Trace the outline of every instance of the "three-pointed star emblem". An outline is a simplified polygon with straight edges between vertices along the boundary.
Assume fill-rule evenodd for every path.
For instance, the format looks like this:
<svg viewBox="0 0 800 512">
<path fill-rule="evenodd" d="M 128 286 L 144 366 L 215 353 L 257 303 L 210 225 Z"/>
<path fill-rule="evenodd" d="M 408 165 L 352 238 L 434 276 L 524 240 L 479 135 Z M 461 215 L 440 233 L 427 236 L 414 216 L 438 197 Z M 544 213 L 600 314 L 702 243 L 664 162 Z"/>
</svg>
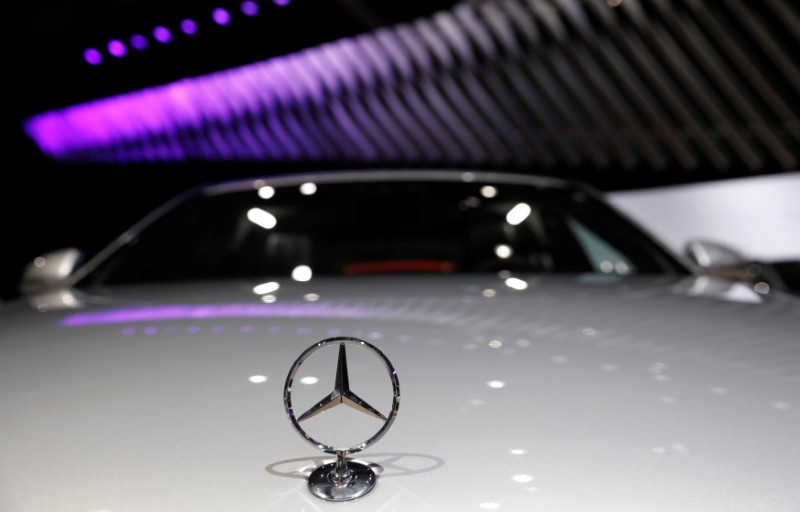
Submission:
<svg viewBox="0 0 800 512">
<path fill-rule="evenodd" d="M 338 361 L 334 389 L 329 395 L 318 402 L 299 417 L 297 421 L 301 422 L 341 404 L 346 405 L 371 416 L 384 421 L 388 421 L 386 417 L 350 390 L 348 375 L 345 344 L 341 343 L 339 347 Z"/>
</svg>

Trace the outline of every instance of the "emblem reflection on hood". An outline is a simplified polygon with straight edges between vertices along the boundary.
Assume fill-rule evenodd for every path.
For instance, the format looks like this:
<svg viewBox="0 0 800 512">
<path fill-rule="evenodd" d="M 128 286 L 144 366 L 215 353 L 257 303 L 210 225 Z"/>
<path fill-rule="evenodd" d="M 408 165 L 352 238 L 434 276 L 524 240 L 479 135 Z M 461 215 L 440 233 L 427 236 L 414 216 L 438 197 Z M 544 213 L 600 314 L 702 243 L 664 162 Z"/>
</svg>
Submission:
<svg viewBox="0 0 800 512">
<path fill-rule="evenodd" d="M 362 339 L 346 337 L 336 337 L 320 341 L 305 350 L 294 363 L 286 379 L 284 390 L 284 404 L 286 412 L 292 424 L 301 436 L 314 446 L 327 453 L 336 454 L 336 461 L 319 467 L 309 476 L 308 483 L 309 490 L 317 497 L 331 501 L 348 501 L 362 496 L 370 491 L 375 485 L 376 475 L 369 466 L 348 459 L 347 455 L 362 451 L 379 440 L 390 428 L 398 412 L 400 393 L 399 383 L 395 369 L 386 356 L 374 346 Z M 314 439 L 303 429 L 300 423 L 339 405 L 345 405 L 383 422 L 381 428 L 367 440 L 356 445 L 346 448 L 337 448 Z M 347 345 L 369 350 L 385 364 L 392 385 L 393 395 L 391 410 L 386 416 L 358 396 L 355 392 L 350 390 L 346 352 Z M 338 345 L 338 361 L 333 391 L 310 408 L 298 416 L 292 406 L 292 386 L 295 376 L 306 359 L 316 351 L 332 345 Z"/>
</svg>

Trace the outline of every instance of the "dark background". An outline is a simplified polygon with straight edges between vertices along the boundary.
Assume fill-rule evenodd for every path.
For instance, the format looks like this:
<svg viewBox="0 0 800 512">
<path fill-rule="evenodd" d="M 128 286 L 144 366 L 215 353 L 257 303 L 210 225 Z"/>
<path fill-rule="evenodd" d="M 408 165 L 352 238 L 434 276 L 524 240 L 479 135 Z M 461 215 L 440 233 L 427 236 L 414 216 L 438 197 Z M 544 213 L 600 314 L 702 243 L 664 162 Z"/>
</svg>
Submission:
<svg viewBox="0 0 800 512">
<path fill-rule="evenodd" d="M 29 0 L 21 5 L 22 11 L 14 23 L 15 35 L 9 78 L 11 89 L 5 131 L 10 152 L 5 179 L 0 191 L 0 216 L 3 220 L 0 301 L 16 297 L 16 284 L 24 266 L 37 255 L 56 248 L 78 247 L 90 256 L 155 207 L 189 186 L 212 180 L 307 170 L 358 167 L 351 162 L 311 162 L 300 164 L 248 162 L 109 165 L 54 162 L 44 157 L 22 131 L 23 120 L 37 113 L 288 54 L 318 44 L 410 20 L 452 7 L 456 2 L 449 0 L 414 2 L 387 0 L 294 0 L 282 7 L 269 0 L 258 0 L 262 12 L 256 17 L 244 17 L 239 10 L 240 0 L 102 0 Z M 542 169 L 508 168 L 514 171 L 555 174 L 583 180 L 603 190 L 617 190 L 726 179 L 785 171 L 767 161 L 768 166 L 755 169 L 736 164 L 723 170 L 702 165 L 687 172 L 678 168 L 611 170 L 598 174 L 596 169 L 568 167 Z M 86 47 L 103 48 L 110 38 L 126 39 L 132 33 L 147 33 L 158 23 L 175 29 L 182 18 L 192 18 L 200 25 L 197 36 L 176 36 L 168 46 L 151 42 L 151 47 L 141 53 L 131 49 L 123 59 L 106 58 L 101 66 L 89 66 L 81 57 Z M 769 0 L 773 10 L 765 10 L 762 20 L 774 23 L 782 51 L 788 56 L 797 56 L 799 35 L 786 32 L 788 24 L 776 18 L 776 4 L 798 17 L 797 7 L 787 0 Z M 726 4 L 710 14 L 730 28 L 732 37 L 743 37 L 742 7 L 751 3 L 707 3 L 709 10 Z M 233 18 L 229 26 L 220 27 L 211 22 L 210 13 L 214 7 L 227 7 Z M 676 2 L 675 15 L 689 16 L 687 2 Z M 785 80 L 776 67 L 773 83 Z M 797 96 L 797 91 L 788 91 L 787 97 Z M 631 22 L 622 15 L 620 24 Z M 796 146 L 789 150 L 800 156 Z M 601 30 L 596 37 L 607 37 Z"/>
</svg>

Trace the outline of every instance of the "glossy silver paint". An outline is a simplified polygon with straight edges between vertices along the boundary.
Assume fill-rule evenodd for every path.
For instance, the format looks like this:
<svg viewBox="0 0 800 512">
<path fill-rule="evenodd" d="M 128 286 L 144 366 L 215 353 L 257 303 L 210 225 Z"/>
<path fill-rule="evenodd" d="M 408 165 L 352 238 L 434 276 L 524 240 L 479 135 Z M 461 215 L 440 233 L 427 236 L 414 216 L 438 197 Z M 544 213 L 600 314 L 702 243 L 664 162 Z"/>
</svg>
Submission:
<svg viewBox="0 0 800 512">
<path fill-rule="evenodd" d="M 249 282 L 120 288 L 112 295 L 76 295 L 69 308 L 40 312 L 23 303 L 0 308 L 0 509 L 6 511 L 328 511 L 670 511 L 797 511 L 800 505 L 797 481 L 800 464 L 800 307 L 797 300 L 779 293 L 757 294 L 748 286 L 700 279 L 596 276 L 551 277 L 518 275 L 528 288 L 510 289 L 501 277 L 453 275 L 417 277 L 314 278 L 308 283 L 283 282 L 273 304 L 262 303 Z M 286 369 L 311 342 L 330 336 L 355 336 L 374 343 L 387 353 L 403 378 L 403 413 L 377 448 L 365 454 L 380 480 L 366 497 L 346 503 L 328 503 L 312 497 L 305 488 L 308 474 L 328 459 L 298 440 L 283 414 L 282 393 Z M 322 375 L 301 375 L 312 395 L 326 392 L 329 384 Z M 333 421 L 364 416 L 345 407 L 319 416 Z"/>
</svg>

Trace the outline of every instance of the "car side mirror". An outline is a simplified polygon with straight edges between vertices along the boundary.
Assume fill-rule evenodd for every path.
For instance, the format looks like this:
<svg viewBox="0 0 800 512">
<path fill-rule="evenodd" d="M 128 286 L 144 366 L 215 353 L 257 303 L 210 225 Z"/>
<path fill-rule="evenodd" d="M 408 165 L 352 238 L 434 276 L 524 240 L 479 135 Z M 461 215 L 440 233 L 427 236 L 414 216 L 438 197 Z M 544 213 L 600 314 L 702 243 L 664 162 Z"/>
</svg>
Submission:
<svg viewBox="0 0 800 512">
<path fill-rule="evenodd" d="M 695 264 L 704 269 L 715 269 L 733 267 L 744 265 L 748 262 L 745 257 L 737 251 L 729 247 L 717 243 L 700 240 L 690 240 L 685 247 L 685 254 Z"/>
<path fill-rule="evenodd" d="M 19 286 L 20 294 L 27 295 L 62 287 L 77 268 L 83 260 L 83 253 L 77 248 L 66 248 L 44 254 L 35 258 L 24 270 Z"/>
</svg>

